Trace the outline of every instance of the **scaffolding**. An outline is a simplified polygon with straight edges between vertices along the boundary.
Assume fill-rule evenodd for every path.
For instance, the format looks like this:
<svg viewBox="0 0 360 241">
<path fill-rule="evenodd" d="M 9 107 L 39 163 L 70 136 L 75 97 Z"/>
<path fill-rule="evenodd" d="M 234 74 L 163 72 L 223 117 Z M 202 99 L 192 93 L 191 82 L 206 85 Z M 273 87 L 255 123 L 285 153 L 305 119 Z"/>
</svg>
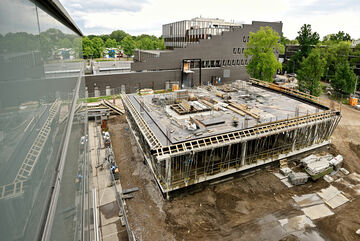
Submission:
<svg viewBox="0 0 360 241">
<path fill-rule="evenodd" d="M 130 101 L 127 95 L 121 95 L 129 123 L 148 164 L 153 172 L 162 192 L 168 194 L 172 191 L 191 185 L 217 178 L 259 166 L 313 149 L 329 144 L 331 136 L 341 118 L 340 111 L 330 109 L 322 104 L 316 98 L 301 92 L 275 87 L 257 80 L 252 80 L 252 84 L 264 87 L 302 100 L 321 107 L 325 111 L 298 116 L 282 120 L 260 124 L 252 127 L 217 135 L 210 136 L 168 145 L 162 145 Z"/>
</svg>

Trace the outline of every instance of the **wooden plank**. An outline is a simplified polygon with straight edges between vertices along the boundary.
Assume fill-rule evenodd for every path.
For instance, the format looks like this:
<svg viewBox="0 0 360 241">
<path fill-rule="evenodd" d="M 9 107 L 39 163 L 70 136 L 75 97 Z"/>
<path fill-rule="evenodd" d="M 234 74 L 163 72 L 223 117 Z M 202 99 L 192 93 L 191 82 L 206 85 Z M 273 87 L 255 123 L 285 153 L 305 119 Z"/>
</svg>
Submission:
<svg viewBox="0 0 360 241">
<path fill-rule="evenodd" d="M 124 189 L 122 193 L 123 195 L 131 193 L 139 190 L 139 188 L 138 187 L 134 187 L 136 188 Z"/>
<path fill-rule="evenodd" d="M 229 105 L 229 106 L 226 107 L 230 110 L 231 110 L 236 113 L 242 116 L 245 116 L 245 113 L 241 111 L 236 108 L 233 107 Z"/>
<path fill-rule="evenodd" d="M 242 111 L 256 119 L 259 119 L 260 117 L 260 116 L 247 109 L 247 106 L 245 105 L 240 104 L 232 102 L 231 104 L 230 102 L 230 105 Z"/>
</svg>

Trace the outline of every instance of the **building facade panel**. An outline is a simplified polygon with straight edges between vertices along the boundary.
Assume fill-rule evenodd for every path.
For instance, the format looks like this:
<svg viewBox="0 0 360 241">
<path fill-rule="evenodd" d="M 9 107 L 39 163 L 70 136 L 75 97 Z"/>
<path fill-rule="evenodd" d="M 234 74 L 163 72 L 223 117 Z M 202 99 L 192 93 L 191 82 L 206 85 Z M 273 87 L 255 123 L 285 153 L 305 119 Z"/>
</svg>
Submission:
<svg viewBox="0 0 360 241">
<path fill-rule="evenodd" d="M 74 230 L 82 230 L 82 224 L 89 224 L 90 218 L 81 223 L 77 215 L 82 215 L 81 199 L 86 183 L 84 168 L 87 163 L 85 157 L 86 145 L 80 143 L 80 138 L 86 135 L 86 113 L 74 113 L 75 105 L 80 105 L 84 102 L 85 84 L 82 72 L 83 67 L 81 43 L 81 37 L 75 25 L 71 29 L 68 25 L 71 21 L 66 13 L 59 10 L 59 2 L 46 1 L 48 5 L 43 5 L 45 1 L 11 0 L 2 0 L 0 4 L 0 124 L 0 228 L 1 240 L 40 240 L 44 234 L 44 228 L 48 223 L 51 208 L 50 203 L 55 199 L 60 205 L 54 205 L 53 226 L 48 230 L 52 240 L 79 240 L 80 234 Z M 54 198 L 54 190 L 60 186 L 60 200 Z M 66 160 L 63 171 L 59 170 L 60 159 Z M 59 173 L 63 173 L 64 179 L 58 179 Z M 80 175 L 85 178 L 76 179 Z M 83 238 L 89 237 L 87 232 Z"/>
</svg>

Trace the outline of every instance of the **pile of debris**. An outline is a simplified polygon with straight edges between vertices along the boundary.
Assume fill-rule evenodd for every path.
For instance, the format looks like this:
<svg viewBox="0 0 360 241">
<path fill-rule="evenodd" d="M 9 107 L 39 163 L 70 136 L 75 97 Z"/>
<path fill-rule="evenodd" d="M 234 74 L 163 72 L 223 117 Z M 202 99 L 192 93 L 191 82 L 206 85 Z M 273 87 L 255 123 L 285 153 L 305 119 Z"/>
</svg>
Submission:
<svg viewBox="0 0 360 241">
<path fill-rule="evenodd" d="M 342 165 L 343 161 L 343 157 L 340 155 L 334 157 L 330 154 L 328 154 L 324 156 L 311 155 L 305 158 L 300 161 L 304 167 L 306 172 L 308 173 L 312 180 L 316 180 L 330 173 L 335 170 L 336 171 L 340 169 Z"/>
<path fill-rule="evenodd" d="M 296 172 L 291 169 L 285 164 L 280 160 L 280 171 L 277 175 L 283 183 L 289 187 L 293 185 L 300 185 L 305 184 L 310 177 L 314 181 L 322 177 L 328 182 L 332 182 L 333 180 L 328 174 L 332 173 L 334 170 L 336 171 L 340 170 L 345 173 L 341 167 L 343 163 L 343 158 L 340 154 L 335 157 L 333 155 L 329 154 L 321 156 L 312 154 L 300 160 L 300 162 L 304 168 L 305 172 Z"/>
</svg>

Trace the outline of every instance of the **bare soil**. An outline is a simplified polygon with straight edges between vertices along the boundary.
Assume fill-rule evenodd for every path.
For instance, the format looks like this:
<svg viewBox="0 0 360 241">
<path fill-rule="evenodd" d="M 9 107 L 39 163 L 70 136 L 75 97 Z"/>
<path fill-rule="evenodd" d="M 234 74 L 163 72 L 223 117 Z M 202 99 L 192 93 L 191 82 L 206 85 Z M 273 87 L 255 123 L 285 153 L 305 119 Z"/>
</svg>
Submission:
<svg viewBox="0 0 360 241">
<path fill-rule="evenodd" d="M 315 221 L 317 228 L 309 228 L 303 233 L 284 233 L 279 227 L 278 220 L 303 214 L 296 206 L 291 196 L 313 193 L 329 185 L 323 179 L 300 186 L 288 188 L 277 178 L 271 172 L 277 169 L 275 166 L 243 177 L 235 177 L 231 180 L 220 184 L 205 186 L 195 192 L 178 195 L 168 202 L 164 199 L 158 187 L 148 166 L 144 164 L 142 155 L 138 149 L 134 138 L 124 116 L 113 116 L 109 122 L 109 129 L 116 158 L 120 170 L 121 182 L 124 189 L 135 187 L 139 188 L 134 198 L 126 201 L 129 221 L 137 240 L 285 240 L 360 240 L 360 237 L 355 234 L 356 230 L 360 228 L 359 194 L 340 183 L 334 184 L 350 198 L 350 202 L 336 209 L 334 215 Z M 350 172 L 360 172 L 360 112 L 355 110 L 348 106 L 343 106 L 342 113 L 343 117 L 332 138 L 332 145 L 328 151 L 334 154 L 340 154 L 344 156 L 345 166 Z M 353 182 L 347 177 L 342 177 L 346 182 Z"/>
</svg>

